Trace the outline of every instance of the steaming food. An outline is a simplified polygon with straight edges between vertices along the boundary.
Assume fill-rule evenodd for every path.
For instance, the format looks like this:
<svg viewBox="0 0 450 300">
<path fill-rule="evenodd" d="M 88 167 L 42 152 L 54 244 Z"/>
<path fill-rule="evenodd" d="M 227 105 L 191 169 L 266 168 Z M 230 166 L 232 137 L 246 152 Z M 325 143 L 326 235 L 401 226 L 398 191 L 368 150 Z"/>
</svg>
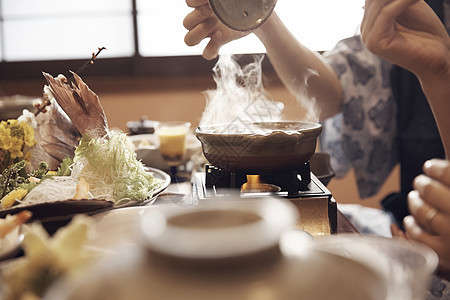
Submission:
<svg viewBox="0 0 450 300">
<path fill-rule="evenodd" d="M 273 134 L 277 132 L 282 132 L 283 134 L 292 135 L 298 134 L 300 130 L 304 130 L 311 129 L 317 127 L 314 123 L 300 122 L 247 122 L 241 123 L 243 127 L 236 127 L 234 123 L 222 124 L 215 125 L 211 126 L 201 126 L 202 132 L 208 134 L 226 134 L 231 135 L 235 134 L 242 135 L 269 135 Z"/>
<path fill-rule="evenodd" d="M 287 101 L 284 103 L 273 100 L 265 90 L 263 82 L 262 71 L 262 61 L 265 56 L 255 56 L 254 62 L 241 67 L 232 55 L 220 55 L 219 59 L 213 70 L 213 77 L 217 87 L 216 89 L 204 91 L 207 103 L 200 122 L 201 126 L 207 125 L 230 124 L 229 129 L 246 131 L 248 122 L 273 122 L 285 120 L 297 120 L 313 122 L 318 122 L 318 116 L 315 105 L 315 99 L 308 96 L 306 92 L 306 87 L 308 79 L 312 76 L 317 76 L 317 72 L 310 70 L 305 70 L 305 78 L 298 78 L 298 89 L 294 101 Z M 285 105 L 289 105 L 289 110 L 285 109 Z"/>
<path fill-rule="evenodd" d="M 321 125 L 315 122 L 303 121 L 282 121 L 282 116 L 284 105 L 271 100 L 263 90 L 261 65 L 262 57 L 256 58 L 255 62 L 241 68 L 232 56 L 221 55 L 213 70 L 217 89 L 206 93 L 208 102 L 199 126 L 195 133 L 197 137 L 201 142 L 204 155 L 209 162 L 216 167 L 232 172 L 240 172 L 248 174 L 260 174 L 281 171 L 300 170 L 315 152 L 317 138 L 322 130 Z M 315 114 L 313 107 L 314 101 L 309 101 L 307 107 L 312 107 L 311 112 Z M 299 81 L 299 93 L 303 85 Z M 313 75 L 314 71 L 311 71 L 309 75 Z"/>
<path fill-rule="evenodd" d="M 283 103 L 272 101 L 265 92 L 263 86 L 261 64 L 263 57 L 255 57 L 255 62 L 241 68 L 231 55 L 221 55 L 218 62 L 213 69 L 217 89 L 205 91 L 205 95 L 207 100 L 207 104 L 201 118 L 200 125 L 226 124 L 231 122 L 234 128 L 243 128 L 239 122 L 258 121 L 276 121 L 281 120 L 281 116 L 284 107 Z"/>
<path fill-rule="evenodd" d="M 235 132 L 226 130 L 231 124 L 200 126 L 195 132 L 197 138 L 201 141 L 203 152 L 207 160 L 215 166 L 231 172 L 240 172 L 248 174 L 262 174 L 280 171 L 295 170 L 299 170 L 311 158 L 315 151 L 317 139 L 322 130 L 321 124 L 310 122 L 289 122 L 247 122 L 246 131 L 239 131 Z M 249 128 L 261 128 L 253 133 Z"/>
</svg>

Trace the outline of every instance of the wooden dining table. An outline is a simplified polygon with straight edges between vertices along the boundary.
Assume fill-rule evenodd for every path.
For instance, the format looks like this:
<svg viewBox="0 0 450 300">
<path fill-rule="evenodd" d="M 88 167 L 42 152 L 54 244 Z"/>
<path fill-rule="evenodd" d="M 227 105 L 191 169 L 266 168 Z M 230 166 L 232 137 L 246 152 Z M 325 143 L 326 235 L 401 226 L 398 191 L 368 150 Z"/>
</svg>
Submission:
<svg viewBox="0 0 450 300">
<path fill-rule="evenodd" d="M 128 293 L 133 291 L 140 295 L 146 295 L 151 292 L 159 291 L 163 293 L 173 292 L 172 282 L 189 282 L 196 273 L 192 271 L 190 262 L 186 264 L 185 272 L 179 272 L 179 262 L 163 256 L 158 253 L 148 252 L 145 244 L 136 243 L 136 224 L 144 214 L 162 206 L 179 206 L 190 207 L 200 204 L 193 198 L 193 184 L 189 181 L 169 184 L 166 189 L 156 196 L 154 201 L 147 204 L 147 206 L 130 207 L 108 210 L 103 213 L 93 214 L 92 216 L 97 223 L 98 237 L 87 245 L 89 249 L 95 249 L 112 255 L 106 262 L 110 263 L 126 259 L 128 264 L 116 264 L 116 269 L 134 276 L 124 276 L 130 281 L 118 284 Z M 244 276 L 233 279 L 240 271 L 225 279 L 228 280 L 221 283 L 216 271 L 214 275 L 201 273 L 198 278 L 194 276 L 194 280 L 201 279 L 202 283 L 197 285 L 203 289 L 196 288 L 196 284 L 187 284 L 180 289 L 180 296 L 186 291 L 193 294 L 206 288 L 203 282 L 208 282 L 207 287 L 214 293 L 224 287 L 231 289 L 237 287 L 244 288 L 250 285 L 242 285 L 239 280 L 248 280 L 257 275 L 262 276 L 257 271 L 248 278 Z M 346 282 L 346 276 L 341 276 L 341 270 L 344 274 L 350 269 L 349 264 L 358 262 L 346 259 L 342 266 L 338 266 L 339 274 L 335 277 L 331 276 L 327 265 L 316 280 L 321 280 L 331 284 L 338 278 L 349 284 L 347 290 L 361 286 L 355 282 L 365 283 L 376 281 L 364 280 L 357 276 Z M 267 285 L 271 284 L 276 287 L 273 280 L 272 269 L 277 270 L 282 282 L 287 281 L 283 274 L 288 273 L 297 268 L 302 269 L 302 264 L 298 265 L 287 257 L 283 257 L 282 262 L 288 262 L 280 264 L 272 263 L 267 268 L 267 276 L 261 277 Z M 360 235 L 359 231 L 345 215 L 336 206 L 335 229 L 330 235 Z M 96 270 L 106 278 L 98 276 L 92 280 L 94 287 L 101 287 L 106 284 L 104 280 L 110 280 L 107 274 L 111 274 L 109 268 Z M 151 287 L 148 283 L 152 280 L 133 281 L 137 274 L 145 276 L 150 276 L 153 280 L 157 279 Z M 333 252 L 329 262 L 334 268 L 339 260 L 344 258 Z M 322 239 L 314 237 L 314 244 L 334 239 Z M 264 269 L 264 265 L 252 260 L 254 264 Z M 114 279 L 121 283 L 123 276 L 119 275 Z M 448 272 L 438 274 L 444 278 L 448 278 Z M 326 280 L 321 276 L 330 275 L 330 281 Z M 285 270 L 284 267 L 293 265 L 294 267 Z M 273 287 L 272 291 L 279 291 Z M 345 239 L 349 236 L 341 236 Z M 114 272 L 118 275 L 122 272 Z M 305 275 L 300 272 L 299 276 Z M 201 200 L 205 201 L 215 201 L 213 200 Z"/>
<path fill-rule="evenodd" d="M 333 234 L 361 234 L 358 230 L 344 214 L 336 207 L 336 230 Z M 189 197 L 191 190 L 191 186 L 189 182 L 184 182 L 182 183 L 170 184 L 166 191 L 165 191 L 159 196 L 162 200 L 167 197 Z M 443 279 L 450 280 L 450 270 L 437 269 L 437 275 Z"/>
</svg>

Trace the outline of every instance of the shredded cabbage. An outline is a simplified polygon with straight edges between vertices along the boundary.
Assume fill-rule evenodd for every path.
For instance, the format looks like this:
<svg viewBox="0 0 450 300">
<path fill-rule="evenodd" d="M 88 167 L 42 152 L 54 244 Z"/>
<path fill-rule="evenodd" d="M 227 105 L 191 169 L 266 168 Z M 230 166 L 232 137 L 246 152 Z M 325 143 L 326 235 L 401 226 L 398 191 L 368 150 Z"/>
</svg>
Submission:
<svg viewBox="0 0 450 300">
<path fill-rule="evenodd" d="M 85 136 L 81 139 L 79 146 L 75 149 L 74 163 L 72 166 L 72 177 L 77 178 L 83 177 L 90 186 L 90 191 L 95 198 L 100 198 L 116 202 L 126 199 L 133 200 L 141 202 L 151 197 L 154 191 L 162 185 L 162 180 L 155 178 L 151 173 L 147 171 L 142 163 L 136 158 L 136 154 L 132 147 L 128 143 L 125 133 L 117 132 L 112 132 L 109 139 L 95 139 Z"/>
</svg>

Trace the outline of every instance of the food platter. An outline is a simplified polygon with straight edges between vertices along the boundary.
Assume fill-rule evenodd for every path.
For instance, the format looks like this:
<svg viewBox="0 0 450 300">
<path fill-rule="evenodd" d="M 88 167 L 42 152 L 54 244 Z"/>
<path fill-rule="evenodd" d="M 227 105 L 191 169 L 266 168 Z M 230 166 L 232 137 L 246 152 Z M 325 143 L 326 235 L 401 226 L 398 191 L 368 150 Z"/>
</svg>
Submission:
<svg viewBox="0 0 450 300">
<path fill-rule="evenodd" d="M 156 196 L 166 189 L 170 183 L 170 176 L 166 173 L 158 169 L 146 167 L 146 171 L 152 173 L 155 178 L 161 180 L 161 185 L 155 189 L 151 197 L 143 202 L 131 201 L 124 203 L 115 204 L 114 202 L 101 199 L 64 199 L 57 201 L 24 205 L 19 205 L 6 209 L 0 211 L 0 218 L 6 217 L 9 214 L 15 214 L 21 211 L 26 210 L 31 211 L 33 215 L 30 221 L 38 220 L 46 225 L 47 230 L 52 232 L 72 219 L 73 216 L 81 213 L 91 215 L 112 209 L 124 207 L 143 205 L 148 205 L 154 202 L 156 198 Z"/>
<path fill-rule="evenodd" d="M 154 190 L 151 198 L 143 202 L 142 204 L 147 205 L 153 203 L 155 200 L 157 195 L 158 195 L 162 192 L 168 187 L 171 182 L 171 178 L 170 175 L 159 169 L 154 168 L 150 167 L 145 167 L 146 171 L 151 173 L 155 178 L 161 180 L 161 184 L 158 188 Z"/>
<path fill-rule="evenodd" d="M 0 217 L 5 217 L 10 214 L 13 215 L 20 212 L 20 211 L 27 210 L 33 213 L 33 215 L 30 221 L 37 220 L 45 220 L 49 218 L 57 219 L 60 217 L 64 217 L 71 216 L 78 213 L 86 213 L 113 207 L 114 202 L 101 199 L 67 199 L 64 200 L 32 204 L 19 206 L 15 206 L 0 211 Z"/>
</svg>

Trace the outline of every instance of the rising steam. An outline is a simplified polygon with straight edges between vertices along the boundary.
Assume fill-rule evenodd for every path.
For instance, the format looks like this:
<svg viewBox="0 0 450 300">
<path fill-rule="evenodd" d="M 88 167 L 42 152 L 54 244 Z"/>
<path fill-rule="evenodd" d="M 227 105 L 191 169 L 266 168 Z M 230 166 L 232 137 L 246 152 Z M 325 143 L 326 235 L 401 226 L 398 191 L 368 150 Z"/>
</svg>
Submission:
<svg viewBox="0 0 450 300">
<path fill-rule="evenodd" d="M 209 90 L 205 92 L 207 103 L 200 122 L 200 126 L 205 125 L 234 123 L 234 125 L 247 121 L 256 122 L 262 122 L 286 120 L 299 120 L 299 115 L 301 115 L 303 121 L 317 121 L 317 114 L 314 108 L 314 101 L 310 99 L 305 101 L 307 78 L 300 82 L 298 92 L 295 96 L 298 103 L 294 109 L 290 108 L 291 113 L 287 119 L 283 112 L 285 105 L 280 102 L 273 101 L 265 92 L 262 81 L 262 69 L 261 62 L 265 56 L 254 56 L 254 62 L 242 67 L 235 61 L 233 55 L 221 55 L 217 63 L 213 69 L 213 76 L 217 86 L 217 90 Z M 297 111 L 297 117 L 292 116 L 292 110 Z M 310 75 L 315 75 L 314 71 L 310 71 Z"/>
</svg>

